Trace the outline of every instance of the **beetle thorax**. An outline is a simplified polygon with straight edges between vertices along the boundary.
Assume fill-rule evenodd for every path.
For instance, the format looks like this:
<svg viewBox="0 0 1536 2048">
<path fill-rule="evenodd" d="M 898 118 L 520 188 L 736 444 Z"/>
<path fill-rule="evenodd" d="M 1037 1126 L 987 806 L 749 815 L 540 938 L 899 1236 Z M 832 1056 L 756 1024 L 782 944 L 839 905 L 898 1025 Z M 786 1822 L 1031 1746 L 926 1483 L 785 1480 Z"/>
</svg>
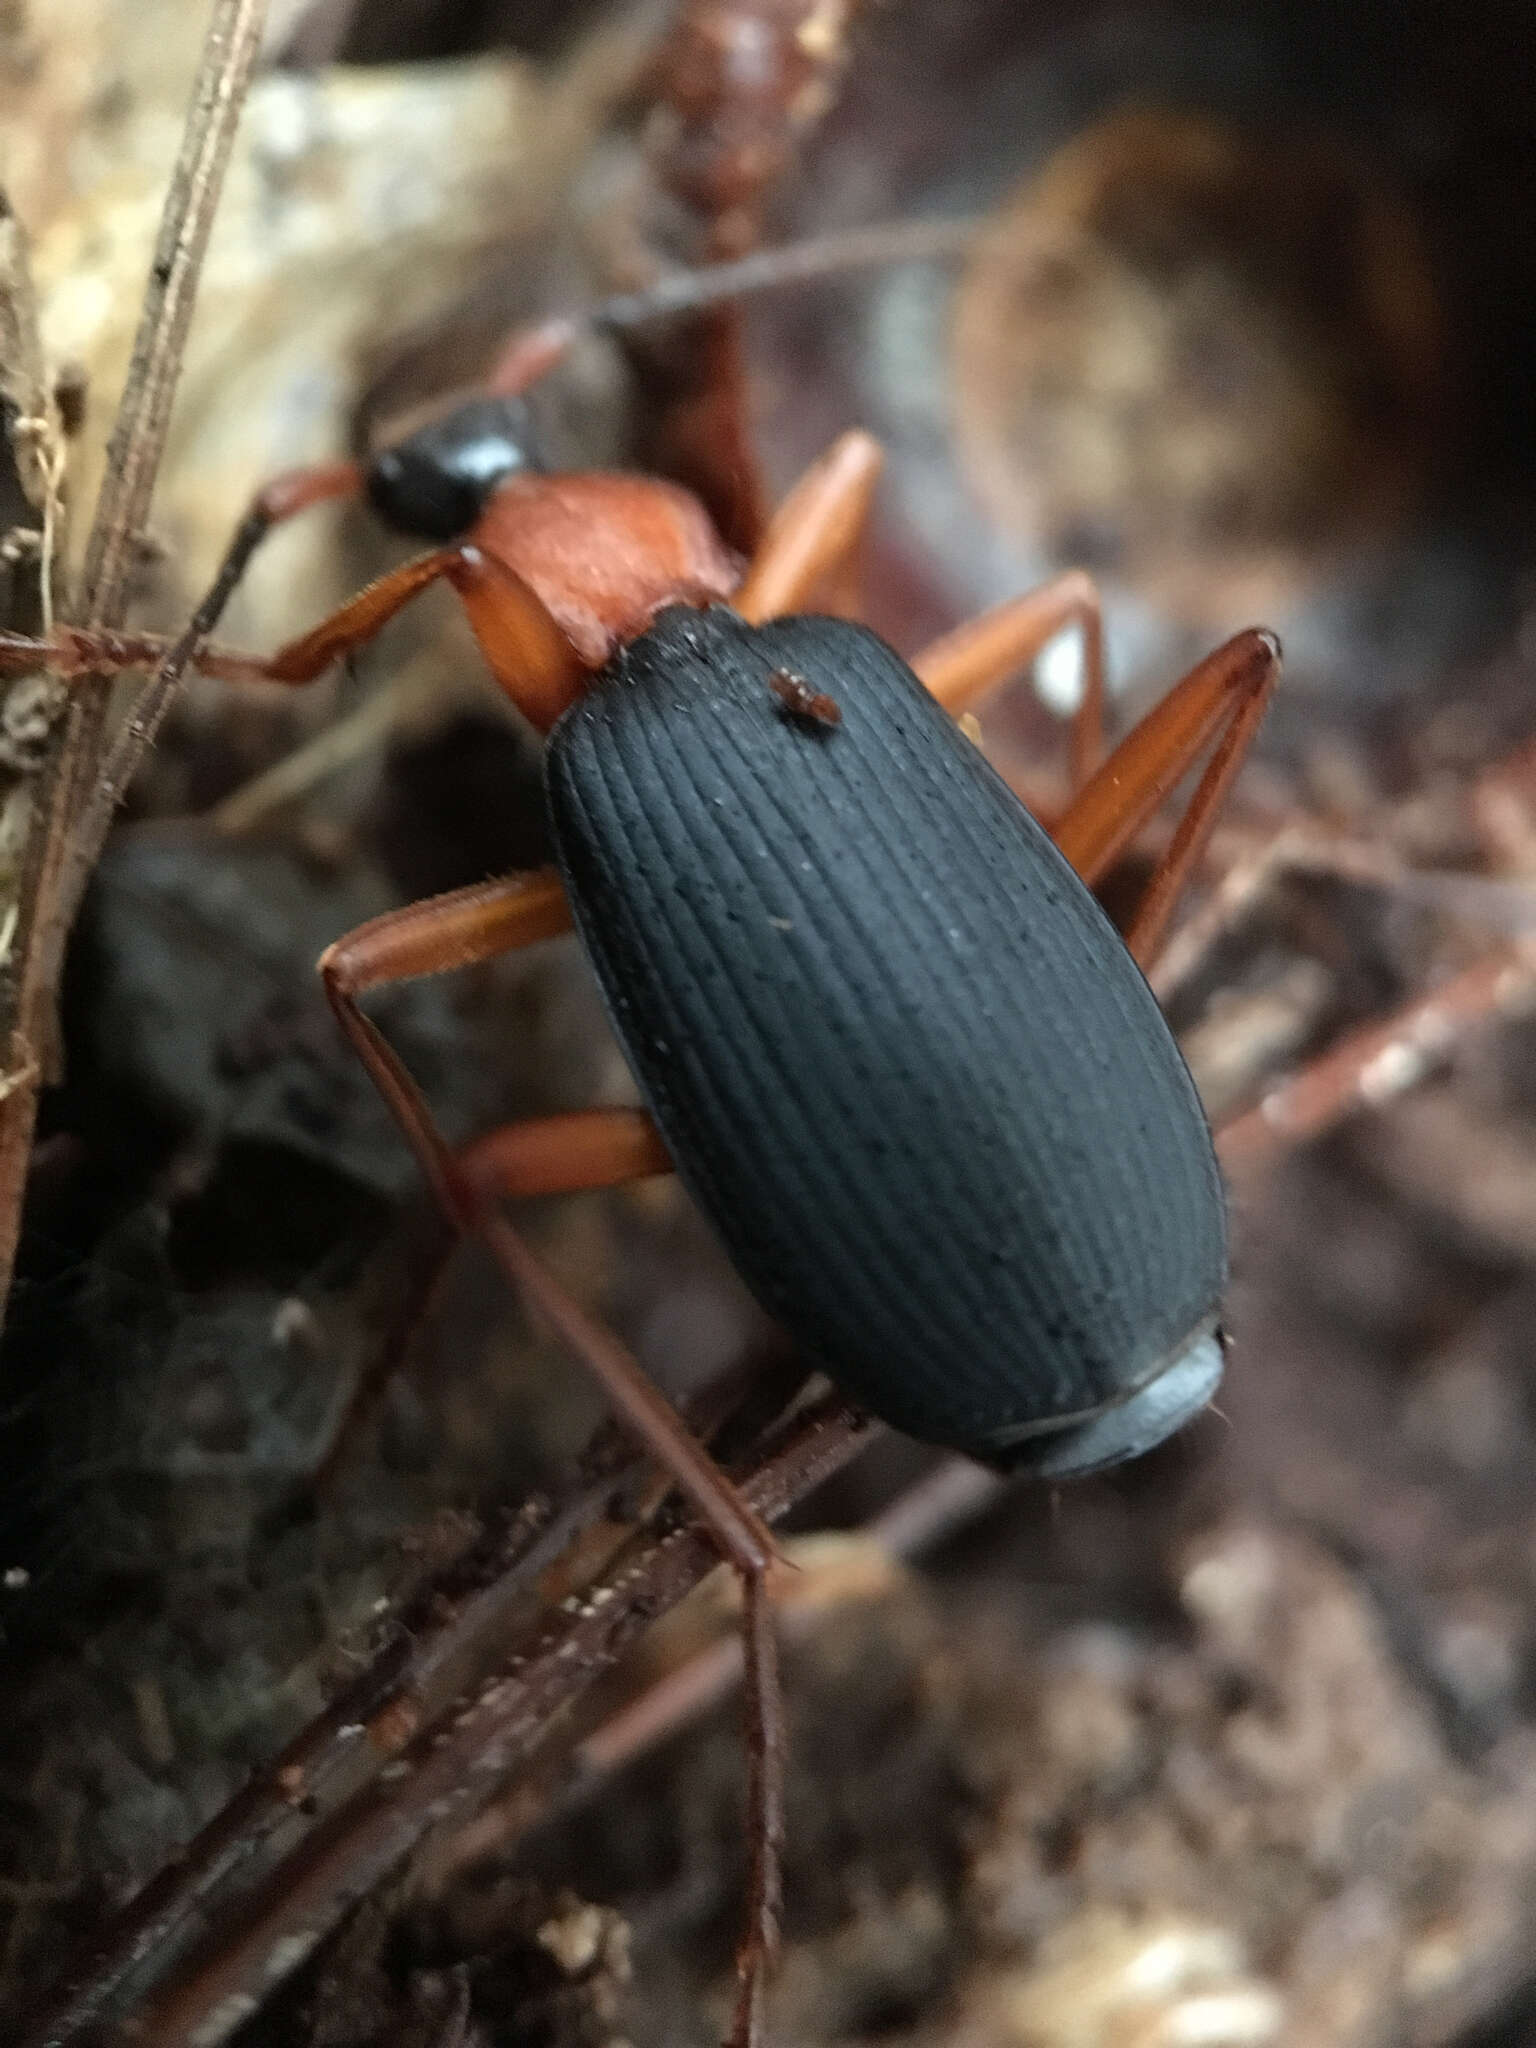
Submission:
<svg viewBox="0 0 1536 2048">
<path fill-rule="evenodd" d="M 682 487 L 663 481 L 621 474 L 578 473 L 515 477 L 493 494 L 470 538 L 485 555 L 504 564 L 535 592 L 587 668 L 598 669 L 621 647 L 645 631 L 657 612 L 671 603 L 702 605 L 728 597 L 739 579 L 739 562 L 721 541 L 700 502 Z"/>
</svg>

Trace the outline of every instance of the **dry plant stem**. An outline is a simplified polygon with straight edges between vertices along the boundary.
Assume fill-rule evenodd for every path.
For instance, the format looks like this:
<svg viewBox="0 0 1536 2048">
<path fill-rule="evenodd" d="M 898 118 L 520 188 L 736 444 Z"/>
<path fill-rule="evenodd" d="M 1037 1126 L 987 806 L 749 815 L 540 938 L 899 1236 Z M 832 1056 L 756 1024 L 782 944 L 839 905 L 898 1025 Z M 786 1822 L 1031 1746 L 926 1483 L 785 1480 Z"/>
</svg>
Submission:
<svg viewBox="0 0 1536 2048">
<path fill-rule="evenodd" d="M 1379 1106 L 1417 1084 L 1429 1068 L 1446 1058 L 1467 1032 L 1531 1000 L 1536 984 L 1536 962 L 1518 946 L 1505 946 L 1410 1002 L 1385 1021 L 1351 1034 L 1293 1078 L 1269 1089 L 1257 1106 L 1224 1122 L 1216 1137 L 1223 1169 L 1234 1174 L 1265 1164 L 1322 1133 L 1358 1109 Z"/>
<path fill-rule="evenodd" d="M 639 1539 L 585 1596 L 566 1603 L 451 1711 L 413 1735 L 369 1785 L 315 1829 L 172 1980 L 130 2011 L 113 2012 L 124 2039 L 152 2042 L 159 2048 L 212 2048 L 258 2007 L 348 1909 L 400 1864 L 432 1828 L 469 1817 L 544 1745 L 553 1723 L 646 1629 L 719 1565 L 718 1551 L 707 1533 L 690 1526 Z M 838 1397 L 801 1415 L 739 1482 L 747 1501 L 764 1518 L 774 1518 L 848 1462 L 870 1439 L 870 1425 Z M 29 2035 L 26 2048 L 61 2048 L 82 2036 L 82 2022 L 52 2018 Z"/>
<path fill-rule="evenodd" d="M 104 1934 L 83 1970 L 63 1987 L 29 2038 L 34 2044 L 75 2039 L 133 1991 L 135 1980 L 158 1980 L 195 1940 L 208 1936 L 232 1901 L 296 1848 L 315 1824 L 337 1808 L 380 1763 L 379 1753 L 358 1734 L 441 1690 L 441 1676 L 472 1662 L 477 1646 L 504 1641 L 513 1622 L 529 1623 L 522 1602 L 540 1602 L 532 1585 L 597 1518 L 633 1453 L 610 1433 L 580 1489 L 558 1509 L 544 1496 L 528 1501 L 509 1526 L 490 1541 L 472 1545 L 406 1603 L 364 1670 L 204 1827 L 178 1858 L 135 1896 Z"/>
<path fill-rule="evenodd" d="M 978 216 L 958 216 L 893 222 L 840 231 L 663 276 L 638 291 L 610 296 L 589 312 L 554 317 L 577 329 L 589 317 L 596 326 L 618 332 L 649 325 L 671 314 L 697 311 L 759 292 L 822 278 L 836 278 L 861 269 L 946 260 L 965 255 L 974 243 L 982 223 Z"/>
<path fill-rule="evenodd" d="M 25 230 L 12 214 L 5 193 L 0 190 L 0 396 L 8 444 L 0 458 L 9 471 L 6 496 L 19 500 L 14 509 L 30 508 L 39 528 L 34 574 L 14 577 L 5 628 L 26 633 L 48 631 L 60 589 L 59 546 L 62 536 L 50 528 L 60 517 L 59 491 L 64 463 L 63 434 L 43 353 Z"/>
<path fill-rule="evenodd" d="M 206 1937 L 236 1900 L 341 1804 L 383 1761 L 376 1746 L 357 1742 L 357 1730 L 401 1724 L 403 1717 L 433 1712 L 466 1678 L 502 1652 L 513 1625 L 526 1628 L 551 1598 L 547 1574 L 562 1575 L 571 1547 L 580 1540 L 587 1574 L 598 1568 L 591 1535 L 614 1494 L 647 1468 L 617 1423 L 602 1429 L 584 1456 L 571 1488 L 555 1501 L 536 1495 L 506 1524 L 476 1538 L 431 1573 L 392 1616 L 387 1636 L 344 1690 L 212 1819 L 167 1868 L 140 1890 L 99 1938 L 88 1960 L 62 1984 L 34 2040 L 70 2039 L 147 1984 L 159 1981 L 195 1940 Z M 744 1396 L 747 1376 L 739 1369 L 725 1374 L 688 1407 L 688 1423 L 706 1437 Z M 629 1539 L 628 1527 L 615 1526 L 608 1550 Z"/>
<path fill-rule="evenodd" d="M 17 513 L 29 507 L 36 518 L 40 544 L 32 574 L 17 561 L 10 582 L 5 628 L 31 634 L 49 629 L 60 592 L 56 523 L 63 448 L 42 350 L 25 234 L 0 193 L 0 391 L 8 443 L 0 455 L 8 471 L 6 498 Z M 8 859 L 0 923 L 7 936 L 0 958 L 0 1137 L 13 1122 L 21 1132 L 20 1143 L 0 1148 L 0 1214 L 17 1215 L 24 1191 L 37 1069 L 31 1045 L 18 1023 L 18 978 L 11 970 L 27 878 L 24 866 L 12 873 Z M 42 810 L 36 776 L 15 774 L 5 795 L 0 821 L 7 850 L 34 838 Z"/>
<path fill-rule="evenodd" d="M 172 173 L 125 388 L 108 448 L 106 476 L 87 548 L 80 595 L 80 613 L 87 627 L 114 627 L 122 619 L 135 547 L 147 521 L 203 260 L 234 136 L 265 25 L 266 0 L 214 0 L 177 163 Z M 71 862 L 71 842 L 97 785 L 108 705 L 108 690 L 101 684 L 79 688 L 70 718 L 65 757 L 68 781 L 51 882 L 56 898 L 47 907 L 55 956 L 77 905 L 79 884 L 100 846 L 82 848 Z M 76 891 L 73 901 L 64 889 L 66 869 L 75 873 Z"/>
<path fill-rule="evenodd" d="M 265 24 L 266 0 L 214 0 L 180 151 L 167 195 L 128 376 L 109 446 L 106 475 L 89 537 L 78 600 L 78 615 L 89 627 L 113 627 L 122 621 L 135 546 L 146 522 L 204 253 L 236 125 Z M 109 700 L 109 683 L 94 678 L 75 687 L 39 778 L 36 819 L 24 860 L 16 939 L 21 966 L 9 1016 L 0 1017 L 0 1039 L 28 1048 L 33 1070 L 0 1100 L 0 1295 L 8 1292 L 37 1103 L 38 1069 L 52 1066 L 55 1046 L 54 1001 L 64 943 L 94 846 L 71 857 L 75 827 L 97 783 Z"/>
<path fill-rule="evenodd" d="M 354 711 L 338 719 L 238 787 L 207 813 L 207 822 L 217 834 L 235 836 L 253 830 L 277 812 L 301 799 L 317 786 L 372 753 L 395 734 L 439 707 L 446 697 L 440 663 L 435 654 L 419 656 L 379 683 Z M 465 701 L 474 701 L 466 687 Z"/>
<path fill-rule="evenodd" d="M 60 880 L 59 899 L 66 922 L 71 922 L 115 814 L 145 753 L 153 742 L 186 671 L 216 625 L 271 523 L 259 510 L 248 514 L 237 530 L 213 582 L 185 628 L 165 652 L 155 673 L 136 695 L 124 724 L 116 735 L 78 815 Z"/>
<path fill-rule="evenodd" d="M 354 1682 L 206 1827 L 177 1861 L 130 1902 L 92 1958 L 88 1973 L 59 1998 L 28 2043 L 75 2041 L 141 1985 L 163 1979 L 193 1940 L 206 1937 L 253 1884 L 268 1880 L 279 1857 L 293 1857 L 302 1836 L 333 1813 L 361 1765 L 377 1769 L 381 1759 L 351 1731 L 399 1717 L 403 1703 L 425 1697 L 437 1672 L 464 1663 L 476 1643 L 501 1642 L 535 1580 L 595 1516 L 634 1458 L 616 1425 L 590 1456 L 583 1489 L 554 1510 L 545 1499 L 529 1502 L 493 1544 L 479 1545 L 432 1576 L 397 1617 L 389 1639 Z M 575 1746 L 563 1781 L 530 1803 L 526 1793 L 515 1796 L 516 1829 L 590 1800 L 613 1775 L 723 1701 L 743 1676 L 743 1634 L 734 1630 L 645 1691 Z M 862 1534 L 895 1558 L 916 1555 L 995 1505 L 1010 1484 L 966 1459 L 952 1455 L 899 1496 Z M 801 1641 L 823 1620 L 824 1608 L 791 1598 L 775 1617 L 782 1638 Z M 508 1827 L 498 1821 L 495 1839 L 504 1846 Z"/>
</svg>

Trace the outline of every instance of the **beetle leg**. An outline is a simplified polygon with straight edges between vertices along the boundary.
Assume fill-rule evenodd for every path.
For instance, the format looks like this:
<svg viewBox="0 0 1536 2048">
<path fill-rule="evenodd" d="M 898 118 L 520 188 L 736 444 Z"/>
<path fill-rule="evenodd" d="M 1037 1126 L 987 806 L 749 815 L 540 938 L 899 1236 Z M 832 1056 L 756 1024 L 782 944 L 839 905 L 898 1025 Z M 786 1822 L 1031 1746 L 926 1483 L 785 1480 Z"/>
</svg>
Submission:
<svg viewBox="0 0 1536 2048">
<path fill-rule="evenodd" d="M 764 1990 L 778 1944 L 787 1749 L 775 1627 L 766 1564 L 730 1547 L 726 1555 L 741 1577 L 745 1709 L 747 1714 L 749 1878 L 747 1926 L 737 1954 L 738 1996 L 730 2048 L 754 2048 L 761 2039 Z M 481 1198 L 573 1192 L 672 1170 L 672 1161 L 650 1117 L 638 1109 L 612 1108 L 518 1122 L 488 1134 L 458 1153 L 454 1173 Z M 513 1267 L 500 1218 L 493 1219 L 492 1247 L 522 1292 L 530 1255 L 519 1249 Z M 671 1457 L 646 1429 L 641 1439 L 688 1492 L 694 1491 Z M 670 1431 L 683 1428 L 666 1403 Z M 646 1396 L 660 1399 L 645 1379 Z"/>
<path fill-rule="evenodd" d="M 197 657 L 203 672 L 227 679 L 259 679 L 295 685 L 311 682 L 335 661 L 370 640 L 420 592 L 441 579 L 453 586 L 496 680 L 538 729 L 546 731 L 570 702 L 585 671 L 571 645 L 538 597 L 514 572 L 471 543 L 463 543 L 410 560 L 375 581 L 308 632 L 268 657 L 254 659 L 212 651 Z"/>
<path fill-rule="evenodd" d="M 534 1257 L 519 1234 L 491 1208 L 471 1177 L 460 1171 L 419 1090 L 392 1047 L 360 1007 L 358 998 L 369 988 L 490 958 L 569 927 L 570 914 L 557 874 L 545 869 L 535 874 L 467 889 L 377 918 L 328 948 L 319 965 L 332 1009 L 401 1128 L 445 1213 L 456 1226 L 480 1233 L 520 1294 L 588 1366 L 624 1418 L 698 1509 L 731 1563 L 745 1573 L 765 1571 L 775 1554 L 770 1535 L 619 1341 L 575 1302 Z"/>
<path fill-rule="evenodd" d="M 536 595 L 514 573 L 469 543 L 418 556 L 379 578 L 305 634 L 266 657 L 199 645 L 191 657 L 201 673 L 227 681 L 305 685 L 317 679 L 331 664 L 369 641 L 419 593 L 440 579 L 452 583 L 496 679 L 533 723 L 545 731 L 572 699 L 585 672 L 575 651 Z M 188 643 L 162 636 L 59 627 L 49 642 L 0 634 L 0 674 L 18 673 L 47 664 L 64 679 L 160 664 L 173 649 Z M 198 612 L 200 623 L 216 615 L 213 591 Z"/>
<path fill-rule="evenodd" d="M 480 1193 L 516 1198 L 563 1194 L 602 1188 L 674 1170 L 671 1157 L 649 1114 L 634 1108 L 615 1106 L 525 1120 L 502 1126 L 471 1142 L 455 1156 L 456 1172 Z"/>
<path fill-rule="evenodd" d="M 1272 634 L 1254 629 L 1235 636 L 1198 665 L 1131 731 L 1089 781 L 1054 828 L 1056 843 L 1083 879 L 1091 884 L 1107 871 L 1134 833 L 1181 780 L 1214 737 L 1216 746 L 1166 850 L 1154 871 L 1125 931 L 1127 947 L 1142 966 L 1154 955 L 1179 894 L 1207 842 L 1220 807 L 1260 723 L 1279 672 L 1280 646 Z"/>
<path fill-rule="evenodd" d="M 771 520 L 762 543 L 730 603 L 745 620 L 755 624 L 806 609 L 815 588 L 847 562 L 862 536 L 883 456 L 877 442 L 861 431 L 846 432 L 797 482 Z"/>
<path fill-rule="evenodd" d="M 742 1585 L 742 1630 L 748 1765 L 748 1835 L 751 1846 L 747 1925 L 737 1956 L 738 1996 L 730 2048 L 754 2048 L 761 2038 L 763 2000 L 767 1977 L 777 1951 L 784 1824 L 784 1782 L 787 1749 L 775 1627 L 767 1571 L 732 1554 Z M 458 1154 L 455 1169 L 480 1195 L 527 1196 L 576 1191 L 672 1170 L 671 1158 L 650 1117 L 637 1109 L 612 1108 L 519 1122 L 485 1135 Z"/>
<path fill-rule="evenodd" d="M 1080 789 L 1099 766 L 1103 756 L 1104 671 L 1101 602 L 1096 584 L 1084 571 L 1072 570 L 969 621 L 924 649 L 912 662 L 913 669 L 936 699 L 956 716 L 975 706 L 1034 659 L 1060 632 L 1075 625 L 1081 637 L 1083 688 L 1071 722 L 1070 772 L 1073 791 Z"/>
<path fill-rule="evenodd" d="M 458 551 L 444 548 L 407 562 L 374 581 L 305 634 L 285 644 L 272 655 L 249 662 L 233 679 L 249 678 L 302 686 L 318 678 L 332 663 L 368 642 L 421 591 L 448 575 Z M 207 673 L 230 678 L 230 667 L 218 665 L 222 657 L 202 655 L 197 664 Z"/>
<path fill-rule="evenodd" d="M 217 647 L 197 647 L 193 663 L 204 674 L 226 681 L 306 684 L 318 678 L 330 664 L 376 635 L 416 594 L 456 569 L 460 549 L 444 549 L 410 560 L 374 582 L 307 633 L 268 656 L 256 656 Z M 187 638 L 60 626 L 47 641 L 0 633 L 0 674 L 17 673 L 46 664 L 67 681 L 84 674 L 114 674 L 129 668 L 156 666 Z M 199 625 L 209 630 L 234 582 L 230 570 L 242 558 L 238 538 L 226 555 L 224 568 L 198 611 Z"/>
<path fill-rule="evenodd" d="M 453 1171 L 481 1197 L 533 1198 L 592 1190 L 672 1170 L 671 1159 L 651 1119 L 640 1109 L 613 1107 L 530 1119 L 496 1128 L 454 1154 Z M 311 1481 L 315 1493 L 324 1495 L 363 1422 L 402 1363 L 408 1345 L 437 1288 L 454 1249 L 454 1233 L 442 1232 L 423 1253 L 422 1268 L 412 1287 L 410 1305 L 399 1317 L 385 1342 L 363 1368 L 315 1466 Z"/>
<path fill-rule="evenodd" d="M 334 1013 L 401 1127 L 450 1222 L 481 1236 L 520 1296 L 591 1371 L 624 1421 L 691 1502 L 742 1581 L 749 1734 L 749 1820 L 752 1860 L 749 1925 L 738 1956 L 739 1993 L 732 2048 L 757 2048 L 765 1976 L 777 1944 L 780 1851 L 783 1833 L 784 1731 L 768 1573 L 775 1554 L 772 1536 L 620 1341 L 566 1292 L 487 1198 L 499 1184 L 521 1193 L 549 1190 L 575 1175 L 581 1185 L 664 1169 L 669 1162 L 649 1120 L 632 1111 L 609 1111 L 512 1127 L 454 1158 L 402 1061 L 358 1004 L 367 989 L 480 961 L 568 928 L 571 914 L 557 874 L 545 871 L 464 890 L 375 919 L 327 949 L 319 968 Z"/>
<path fill-rule="evenodd" d="M 556 870 L 548 868 L 469 887 L 389 912 L 362 925 L 327 948 L 317 967 L 331 1007 L 404 1133 L 442 1207 L 453 1221 L 463 1222 L 464 1184 L 415 1084 L 386 1040 L 359 1007 L 359 998 L 370 989 L 473 965 L 570 929 L 570 905 Z"/>
<path fill-rule="evenodd" d="M 256 550 L 273 527 L 320 503 L 354 495 L 362 488 L 363 474 L 361 464 L 346 460 L 279 473 L 260 489 L 231 538 L 217 572 L 194 617 L 189 637 L 198 642 L 212 632 Z M 246 672 L 241 656 L 212 656 L 215 662 L 223 660 L 230 666 L 205 671 L 236 679 Z M 149 658 L 158 660 L 178 643 L 143 637 L 145 648 L 155 650 Z"/>
<path fill-rule="evenodd" d="M 747 1823 L 750 1852 L 747 1925 L 736 1956 L 738 1994 L 728 2048 L 757 2048 L 763 2037 L 763 2006 L 768 1976 L 777 1955 L 779 1944 L 787 1748 L 775 1621 L 767 1572 L 742 1572 L 744 1676 L 748 1758 Z"/>
<path fill-rule="evenodd" d="M 496 681 L 539 732 L 547 732 L 579 694 L 588 673 L 571 643 L 534 591 L 504 562 L 470 542 L 452 549 L 443 573 L 459 597 L 472 630 Z"/>
</svg>

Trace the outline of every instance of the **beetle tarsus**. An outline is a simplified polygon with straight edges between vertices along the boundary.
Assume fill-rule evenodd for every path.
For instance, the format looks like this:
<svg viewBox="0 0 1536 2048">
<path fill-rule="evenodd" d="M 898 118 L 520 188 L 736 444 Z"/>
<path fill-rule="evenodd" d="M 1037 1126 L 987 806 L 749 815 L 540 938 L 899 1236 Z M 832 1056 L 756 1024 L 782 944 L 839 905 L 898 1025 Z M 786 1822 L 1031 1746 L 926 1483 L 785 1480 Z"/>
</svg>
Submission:
<svg viewBox="0 0 1536 2048">
<path fill-rule="evenodd" d="M 782 1853 L 785 1827 L 785 1775 L 787 1747 L 776 1632 L 768 1572 L 741 1573 L 745 1711 L 748 1761 L 747 1826 L 750 1858 L 747 1921 L 736 1959 L 738 1991 L 728 2048 L 763 2048 L 763 2016 L 767 1983 L 779 1951 Z"/>
</svg>

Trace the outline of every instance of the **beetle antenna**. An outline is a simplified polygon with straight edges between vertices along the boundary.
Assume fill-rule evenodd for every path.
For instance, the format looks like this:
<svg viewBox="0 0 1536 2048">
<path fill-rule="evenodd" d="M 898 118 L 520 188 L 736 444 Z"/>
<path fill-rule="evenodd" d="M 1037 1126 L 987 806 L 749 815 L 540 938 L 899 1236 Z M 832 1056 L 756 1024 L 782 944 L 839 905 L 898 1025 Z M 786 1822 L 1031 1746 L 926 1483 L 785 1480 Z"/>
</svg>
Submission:
<svg viewBox="0 0 1536 2048">
<path fill-rule="evenodd" d="M 855 269 L 942 260 L 963 254 L 970 247 L 982 222 L 975 216 L 893 222 L 831 233 L 778 248 L 757 251 L 738 259 L 665 276 L 643 290 L 608 297 L 578 316 L 586 325 L 619 332 L 662 317 L 701 309 L 729 299 Z"/>
<path fill-rule="evenodd" d="M 641 290 L 613 295 L 587 307 L 549 317 L 513 336 L 487 381 L 487 389 L 503 396 L 523 391 L 557 361 L 583 332 L 622 332 L 656 320 L 695 311 L 762 291 L 857 269 L 952 259 L 968 251 L 982 223 L 978 216 L 963 216 L 902 221 L 839 231 L 729 261 L 669 274 Z"/>
</svg>

